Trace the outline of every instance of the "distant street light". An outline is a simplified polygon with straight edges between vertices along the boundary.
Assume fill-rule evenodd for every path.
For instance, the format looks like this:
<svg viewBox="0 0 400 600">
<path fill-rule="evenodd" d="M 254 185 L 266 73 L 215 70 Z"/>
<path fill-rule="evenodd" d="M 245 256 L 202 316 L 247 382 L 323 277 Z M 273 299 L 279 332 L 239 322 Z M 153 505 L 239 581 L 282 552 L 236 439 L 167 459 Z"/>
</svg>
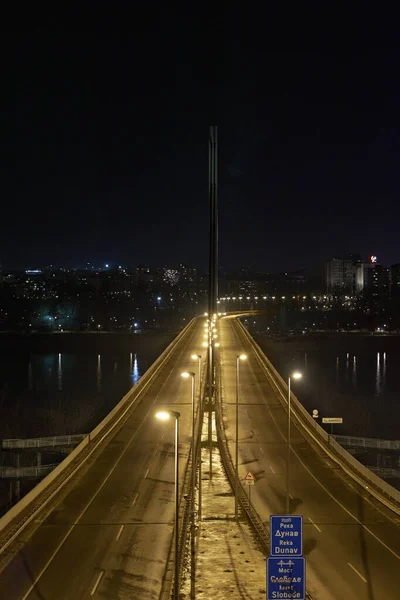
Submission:
<svg viewBox="0 0 400 600">
<path fill-rule="evenodd" d="M 245 354 L 241 354 L 236 356 L 236 429 L 235 468 L 236 475 L 235 482 L 235 519 L 238 520 L 238 487 L 239 483 L 238 464 L 238 437 L 239 421 L 238 416 L 239 394 L 239 370 L 240 360 L 246 360 L 247 356 Z"/>
<path fill-rule="evenodd" d="M 297 380 L 302 378 L 302 374 L 299 372 L 294 372 L 288 379 L 288 409 L 287 442 L 287 459 L 286 482 L 286 514 L 289 514 L 290 510 L 289 501 L 289 491 L 290 469 L 290 458 L 291 436 L 291 378 Z"/>
<path fill-rule="evenodd" d="M 165 421 L 171 417 L 175 418 L 175 548 L 174 583 L 174 600 L 179 600 L 179 421 L 180 413 L 172 410 L 167 410 L 165 411 L 160 411 L 156 413 L 156 417 L 160 420 Z"/>
<path fill-rule="evenodd" d="M 183 378 L 191 378 L 191 391 L 192 413 L 192 441 L 191 445 L 192 465 L 191 490 L 191 596 L 191 600 L 194 600 L 195 596 L 195 565 L 196 561 L 195 550 L 195 506 L 196 468 L 196 457 L 195 434 L 195 408 L 194 404 L 195 398 L 195 373 L 191 372 L 183 372 L 181 374 Z"/>
</svg>

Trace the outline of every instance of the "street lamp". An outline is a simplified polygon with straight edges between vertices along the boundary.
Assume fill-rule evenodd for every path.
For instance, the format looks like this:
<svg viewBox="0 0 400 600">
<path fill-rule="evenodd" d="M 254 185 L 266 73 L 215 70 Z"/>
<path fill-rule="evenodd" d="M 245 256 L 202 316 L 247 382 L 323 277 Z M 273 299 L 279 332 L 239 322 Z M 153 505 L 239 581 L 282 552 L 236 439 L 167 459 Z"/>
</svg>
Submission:
<svg viewBox="0 0 400 600">
<path fill-rule="evenodd" d="M 286 481 L 286 514 L 289 514 L 290 510 L 289 503 L 289 490 L 290 468 L 290 457 L 291 435 L 291 378 L 297 380 L 302 378 L 302 374 L 299 372 L 294 372 L 288 379 L 288 414 L 287 437 L 287 458 Z"/>
<path fill-rule="evenodd" d="M 181 374 L 183 378 L 191 378 L 191 391 L 192 413 L 192 442 L 191 446 L 192 462 L 191 494 L 191 596 L 190 594 L 191 600 L 194 600 L 195 596 L 195 496 L 196 470 L 196 459 L 195 436 L 195 410 L 194 406 L 195 384 L 195 372 L 183 372 Z"/>
<path fill-rule="evenodd" d="M 236 474 L 235 483 L 235 519 L 238 520 L 238 487 L 239 483 L 238 466 L 238 430 L 239 422 L 238 415 L 239 393 L 239 370 L 240 360 L 246 360 L 247 356 L 245 354 L 241 354 L 236 356 L 236 430 L 235 467 Z"/>
<path fill-rule="evenodd" d="M 160 411 L 156 413 L 156 418 L 163 421 L 167 420 L 171 417 L 175 418 L 175 547 L 174 592 L 174 600 L 179 600 L 179 421 L 180 413 L 172 410 L 166 410 L 164 411 Z"/>
<path fill-rule="evenodd" d="M 198 481 L 198 506 L 199 504 L 198 512 L 198 516 L 200 522 L 202 519 L 202 470 L 201 447 L 201 431 L 200 434 L 200 448 Z M 201 429 L 202 427 L 203 420 L 202 418 L 203 412 L 201 392 L 201 360 L 202 356 L 193 354 L 191 357 L 192 360 L 198 360 L 198 369 L 199 391 L 199 404 L 200 424 Z"/>
</svg>

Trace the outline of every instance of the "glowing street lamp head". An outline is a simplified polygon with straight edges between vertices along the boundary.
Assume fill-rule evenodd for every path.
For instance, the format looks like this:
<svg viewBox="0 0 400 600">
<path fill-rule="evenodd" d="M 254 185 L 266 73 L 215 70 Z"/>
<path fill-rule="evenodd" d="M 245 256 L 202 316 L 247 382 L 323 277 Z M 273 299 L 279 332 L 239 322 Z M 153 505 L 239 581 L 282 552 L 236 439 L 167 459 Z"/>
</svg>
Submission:
<svg viewBox="0 0 400 600">
<path fill-rule="evenodd" d="M 245 360 L 247 359 L 247 355 L 243 354 L 239 354 L 241 355 L 238 355 L 238 358 L 241 360 Z"/>
<path fill-rule="evenodd" d="M 207 318 L 208 314 L 207 311 L 206 313 L 205 311 L 204 316 L 206 316 Z"/>
<path fill-rule="evenodd" d="M 295 379 L 301 379 L 302 377 L 302 373 L 298 372 L 294 372 L 292 375 L 292 378 Z"/>
<path fill-rule="evenodd" d="M 208 342 L 203 342 L 202 345 L 204 347 L 208 347 Z"/>
<path fill-rule="evenodd" d="M 215 347 L 219 347 L 220 345 L 219 341 L 218 343 L 217 341 L 214 345 Z"/>
<path fill-rule="evenodd" d="M 194 360 L 201 359 L 201 355 L 197 355 L 193 354 L 192 356 L 191 354 L 191 359 Z"/>
<path fill-rule="evenodd" d="M 164 421 L 169 420 L 169 419 L 171 415 L 168 411 L 158 411 L 155 416 L 156 416 L 157 419 Z"/>
<path fill-rule="evenodd" d="M 182 372 L 181 375 L 184 378 L 194 377 L 196 375 L 192 372 Z"/>
</svg>

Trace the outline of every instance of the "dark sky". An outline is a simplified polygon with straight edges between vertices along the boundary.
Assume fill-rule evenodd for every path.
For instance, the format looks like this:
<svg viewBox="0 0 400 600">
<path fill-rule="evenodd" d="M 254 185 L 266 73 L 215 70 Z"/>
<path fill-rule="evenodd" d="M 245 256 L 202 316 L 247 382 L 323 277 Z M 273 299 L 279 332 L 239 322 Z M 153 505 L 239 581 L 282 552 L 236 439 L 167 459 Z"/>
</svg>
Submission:
<svg viewBox="0 0 400 600">
<path fill-rule="evenodd" d="M 207 140 L 209 123 L 219 125 L 220 262 L 223 268 L 252 267 L 259 270 L 289 270 L 310 266 L 336 254 L 359 252 L 366 257 L 373 253 L 386 264 L 400 262 L 399 209 L 400 107 L 400 53 L 383 30 L 356 37 L 346 31 L 324 40 L 324 31 L 312 42 L 304 36 L 271 42 L 269 32 L 256 24 L 251 27 L 227 17 L 211 26 L 204 20 L 165 9 L 125 34 L 36 30 L 4 34 L 2 41 L 2 129 L 0 257 L 4 269 L 22 266 L 67 265 L 114 263 L 161 265 L 182 262 L 201 267 L 207 264 L 208 171 Z"/>
</svg>

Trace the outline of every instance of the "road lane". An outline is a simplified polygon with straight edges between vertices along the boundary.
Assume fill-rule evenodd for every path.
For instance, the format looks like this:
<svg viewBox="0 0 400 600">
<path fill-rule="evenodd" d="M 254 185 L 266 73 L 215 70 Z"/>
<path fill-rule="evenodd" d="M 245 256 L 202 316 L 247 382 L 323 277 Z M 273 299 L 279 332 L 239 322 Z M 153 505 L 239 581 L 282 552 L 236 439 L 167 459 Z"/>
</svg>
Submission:
<svg viewBox="0 0 400 600">
<path fill-rule="evenodd" d="M 348 476 L 314 443 L 297 428 L 296 421 L 292 420 L 292 445 L 290 487 L 291 495 L 291 512 L 305 515 L 304 538 L 304 550 L 307 557 L 308 583 L 319 598 L 328 593 L 334 598 L 375 600 L 396 598 L 398 593 L 396 574 L 400 566 L 400 533 L 397 518 L 389 510 L 382 506 Z M 239 451 L 240 459 L 239 477 L 243 478 L 247 470 L 251 470 L 258 480 L 252 489 L 252 500 L 262 519 L 268 521 L 270 513 L 284 513 L 287 445 L 287 414 L 254 353 L 250 344 L 238 325 L 233 320 L 223 319 L 219 322 L 224 401 L 223 405 L 224 423 L 230 444 L 230 452 L 234 457 L 235 389 L 236 354 L 246 352 L 248 360 L 240 363 Z M 320 533 L 313 524 L 320 528 Z"/>
<path fill-rule="evenodd" d="M 134 406 L 125 424 L 109 438 L 94 461 L 73 479 L 73 483 L 58 501 L 54 503 L 49 513 L 37 521 L 7 552 L 0 575 L 0 597 L 9 600 L 60 600 L 88 598 L 158 598 L 173 533 L 174 503 L 174 428 L 171 423 L 160 423 L 153 417 L 157 407 L 172 406 L 181 413 L 180 426 L 180 475 L 182 480 L 189 453 L 191 422 L 190 388 L 180 376 L 181 370 L 192 369 L 191 354 L 200 352 L 203 339 L 203 323 L 201 319 L 193 326 Z"/>
</svg>

